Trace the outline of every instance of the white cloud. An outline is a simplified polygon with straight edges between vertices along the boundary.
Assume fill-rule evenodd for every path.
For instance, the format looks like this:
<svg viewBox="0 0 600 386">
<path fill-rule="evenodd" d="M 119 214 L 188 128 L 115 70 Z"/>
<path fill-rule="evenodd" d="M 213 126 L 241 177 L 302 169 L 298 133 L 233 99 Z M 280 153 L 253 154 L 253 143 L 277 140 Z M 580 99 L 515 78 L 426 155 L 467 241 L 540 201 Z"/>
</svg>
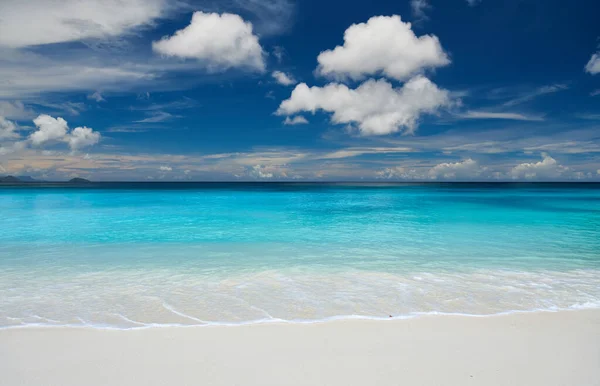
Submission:
<svg viewBox="0 0 600 386">
<path fill-rule="evenodd" d="M 480 3 L 482 1 L 480 0 L 466 0 L 469 6 L 473 7 L 474 6 Z"/>
<path fill-rule="evenodd" d="M 0 156 L 18 152 L 22 150 L 26 147 L 26 142 L 22 141 L 18 141 L 16 142 L 12 142 L 5 146 L 0 146 Z"/>
<path fill-rule="evenodd" d="M 597 52 L 592 55 L 589 61 L 586 65 L 585 67 L 585 71 L 593 75 L 600 73 L 600 52 Z"/>
<path fill-rule="evenodd" d="M 583 180 L 593 178 L 592 173 L 588 172 L 586 172 L 578 171 L 573 173 L 573 178 L 577 180 Z"/>
<path fill-rule="evenodd" d="M 197 4 L 197 0 L 39 0 L 0 0 L 0 99 L 25 101 L 40 100 L 44 93 L 65 92 L 84 92 L 96 101 L 103 96 L 94 92 L 134 92 L 188 88 L 207 79 L 206 74 L 197 74 L 198 62 L 194 60 L 182 60 L 155 55 L 150 51 L 138 48 L 145 28 L 154 28 L 159 20 L 175 17 L 190 11 L 194 7 L 227 9 L 240 11 L 257 25 L 262 25 L 261 37 L 266 29 L 272 30 L 275 25 L 281 23 L 286 28 L 292 25 L 286 17 L 293 15 L 294 3 L 290 0 L 234 0 L 212 4 Z M 171 74 L 176 73 L 195 73 L 185 82 L 177 82 Z M 225 28 L 225 34 L 220 32 L 215 40 L 232 33 L 232 28 Z M 234 47 L 233 54 L 241 53 L 244 44 Z M 263 58 L 258 55 L 258 66 L 264 67 Z M 51 47 L 42 47 L 49 43 L 56 44 Z M 260 46 L 256 43 L 258 51 L 262 53 Z M 26 119 L 33 118 L 37 115 L 29 115 Z M 257 36 L 250 34 L 250 40 Z"/>
<path fill-rule="evenodd" d="M 41 114 L 33 122 L 38 129 L 29 136 L 30 143 L 34 146 L 41 146 L 48 143 L 59 142 L 65 142 L 69 144 L 70 148 L 74 151 L 84 147 L 90 146 L 99 142 L 101 134 L 87 127 L 78 127 L 69 132 L 68 122 L 61 117 L 55 118 L 45 114 Z"/>
<path fill-rule="evenodd" d="M 523 163 L 516 166 L 509 173 L 513 179 L 525 178 L 526 179 L 540 179 L 555 178 L 559 177 L 569 170 L 568 168 L 561 165 L 553 158 L 546 153 L 542 153 L 542 161 L 531 163 Z"/>
<path fill-rule="evenodd" d="M 93 93 L 87 96 L 87 97 L 89 100 L 93 100 L 97 102 L 101 102 L 106 100 L 102 96 L 101 92 L 97 91 Z"/>
<path fill-rule="evenodd" d="M 264 179 L 269 179 L 274 177 L 274 173 L 266 171 L 265 167 L 262 165 L 255 165 L 250 169 L 249 173 L 248 173 L 250 177 Z"/>
<path fill-rule="evenodd" d="M 297 83 L 295 79 L 292 76 L 280 71 L 276 71 L 272 72 L 272 77 L 280 84 L 286 86 L 292 85 Z"/>
<path fill-rule="evenodd" d="M 319 156 L 322 159 L 340 159 L 345 158 L 356 157 L 368 154 L 379 154 L 406 153 L 413 152 L 413 149 L 408 147 L 350 147 L 325 153 Z"/>
<path fill-rule="evenodd" d="M 584 113 L 582 114 L 577 114 L 574 116 L 580 119 L 591 120 L 600 120 L 600 114 L 596 114 Z"/>
<path fill-rule="evenodd" d="M 521 95 L 504 103 L 503 106 L 512 106 L 527 102 L 532 100 L 540 96 L 554 93 L 568 89 L 568 86 L 564 84 L 554 84 L 540 87 L 534 90 L 527 93 Z"/>
<path fill-rule="evenodd" d="M 429 170 L 428 175 L 433 179 L 458 179 L 458 180 L 475 178 L 481 175 L 487 168 L 482 167 L 473 159 L 469 158 L 469 159 L 454 163 L 442 163 L 435 166 Z"/>
<path fill-rule="evenodd" d="M 8 120 L 4 117 L 0 115 L 0 139 L 14 139 L 19 138 L 19 134 L 16 132 L 17 128 L 16 124 L 13 122 Z"/>
<path fill-rule="evenodd" d="M 216 153 L 200 155 L 159 153 L 140 153 L 134 154 L 94 152 L 93 157 L 86 157 L 84 153 L 65 152 L 60 150 L 44 151 L 30 148 L 10 149 L 8 156 L 0 146 L 0 162 L 10 174 L 25 174 L 49 180 L 63 178 L 71 173 L 78 173 L 95 180 L 144 180 L 148 175 L 169 179 L 186 178 L 185 170 L 192 170 L 188 177 L 192 175 L 197 179 L 222 181 L 232 179 L 253 180 L 263 177 L 281 180 L 293 179 L 302 176 L 306 179 L 349 180 L 380 178 L 419 180 L 433 180 L 429 173 L 433 166 L 441 162 L 458 163 L 457 161 L 440 161 L 438 154 L 439 144 L 453 143 L 452 137 L 432 135 L 425 141 L 418 137 L 377 138 L 375 142 L 409 142 L 416 146 L 411 154 L 399 157 L 387 154 L 392 148 L 346 149 L 317 149 L 300 151 L 296 148 L 269 148 L 257 149 L 247 153 Z M 504 180 L 512 178 L 510 171 L 518 162 L 506 157 L 485 156 L 489 163 L 470 174 L 466 172 L 448 180 Z M 566 157 L 573 162 L 559 179 L 587 178 L 599 180 L 600 174 L 596 174 L 599 166 L 592 154 L 584 157 Z M 344 159 L 360 153 L 372 155 L 363 159 L 357 158 Z M 172 167 L 172 172 L 159 171 L 160 166 Z M 468 151 L 461 160 L 470 159 Z M 464 135 L 456 136 L 464 143 Z M 431 141 L 438 144 L 431 148 Z M 432 181 L 442 180 L 443 176 Z M 46 173 L 50 177 L 41 177 Z M 506 143 L 514 142 L 507 139 Z M 28 142 L 21 141 L 14 144 Z"/>
<path fill-rule="evenodd" d="M 293 0 L 231 0 L 235 9 L 241 9 L 253 15 L 252 19 L 256 30 L 261 36 L 265 36 L 277 34 L 284 32 L 292 27 L 294 23 L 295 3 Z"/>
<path fill-rule="evenodd" d="M 69 115 L 76 116 L 80 115 L 80 113 L 86 109 L 86 105 L 84 103 L 76 102 L 60 102 L 56 103 L 41 101 L 39 101 L 31 104 L 42 106 L 49 108 L 61 113 L 64 113 Z"/>
<path fill-rule="evenodd" d="M 411 0 L 411 2 L 410 3 L 413 15 L 416 20 L 416 21 L 420 21 L 427 20 L 428 16 L 426 15 L 426 11 L 431 8 L 431 6 L 428 1 L 429 0 Z"/>
<path fill-rule="evenodd" d="M 590 96 L 593 96 L 591 97 L 595 96 L 600 95 L 600 89 L 595 89 L 597 90 L 593 90 L 590 94 Z"/>
<path fill-rule="evenodd" d="M 206 13 L 198 11 L 193 14 L 190 25 L 176 32 L 171 37 L 164 37 L 158 41 L 153 42 L 152 46 L 154 51 L 166 56 L 197 59 L 210 71 L 222 71 L 234 67 L 242 67 L 263 72 L 265 69 L 264 54 L 257 37 L 253 32 L 252 24 L 244 21 L 239 15 L 225 13 L 221 14 L 213 13 Z"/>
<path fill-rule="evenodd" d="M 288 117 L 286 117 L 283 123 L 285 124 L 283 125 L 292 125 L 307 124 L 309 123 L 307 119 L 304 117 L 299 115 L 292 118 Z"/>
<path fill-rule="evenodd" d="M 511 120 L 534 121 L 544 121 L 543 117 L 526 115 L 518 113 L 495 112 L 479 111 L 468 111 L 465 113 L 457 115 L 462 118 L 471 119 L 496 119 Z"/>
<path fill-rule="evenodd" d="M 77 150 L 81 148 L 94 145 L 100 141 L 100 133 L 94 131 L 90 128 L 86 127 L 78 127 L 73 129 L 69 136 L 67 136 L 67 141 L 69 145 L 72 150 Z"/>
<path fill-rule="evenodd" d="M 141 120 L 134 121 L 134 122 L 139 123 L 155 123 L 162 122 L 175 118 L 179 117 L 177 116 L 172 114 L 164 111 L 154 111 L 149 117 Z"/>
<path fill-rule="evenodd" d="M 321 75 L 340 79 L 349 78 L 357 80 L 370 75 L 381 74 L 399 80 L 404 80 L 429 68 L 433 68 L 447 65 L 451 62 L 443 49 L 437 37 L 433 35 L 425 35 L 417 37 L 411 29 L 411 24 L 403 22 L 398 15 L 388 17 L 384 16 L 372 17 L 366 23 L 354 24 L 347 29 L 344 34 L 344 45 L 320 53 L 317 59 L 319 64 L 317 71 Z"/>
<path fill-rule="evenodd" d="M 285 49 L 283 47 L 279 46 L 274 46 L 272 50 L 272 53 L 275 57 L 278 63 L 282 63 L 283 60 L 286 55 Z"/>
<path fill-rule="evenodd" d="M 36 115 L 31 109 L 27 107 L 20 101 L 16 101 L 12 102 L 8 101 L 0 101 L 0 116 L 10 119 L 22 120 L 31 118 Z"/>
<path fill-rule="evenodd" d="M 117 63 L 106 56 L 97 57 L 90 54 L 89 50 L 81 50 L 63 51 L 60 56 L 43 56 L 24 50 L 0 49 L 0 98 L 12 99 L 37 97 L 45 92 L 87 91 L 101 88 L 105 90 L 126 90 L 140 84 L 156 79 L 157 67 L 147 63 L 132 63 L 124 58 Z"/>
<path fill-rule="evenodd" d="M 29 138 L 31 142 L 34 146 L 39 146 L 51 141 L 63 140 L 66 136 L 68 129 L 68 124 L 62 117 L 54 118 L 46 114 L 42 114 L 33 121 L 38 130 L 32 133 Z"/>
<path fill-rule="evenodd" d="M 418 118 L 424 113 L 435 113 L 442 107 L 451 103 L 448 91 L 439 88 L 428 79 L 422 76 L 417 76 L 398 88 L 393 88 L 391 84 L 384 80 L 368 80 L 355 89 L 349 89 L 346 85 L 334 83 L 321 87 L 309 87 L 304 83 L 297 85 L 289 98 L 281 103 L 276 113 L 280 115 L 290 115 L 303 111 L 309 111 L 313 113 L 319 110 L 333 113 L 331 120 L 335 124 L 345 123 L 349 124 L 356 123 L 361 135 L 385 135 L 403 130 L 406 133 L 413 133 L 417 126 Z"/>
<path fill-rule="evenodd" d="M 168 0 L 28 0 L 3 0 L 0 4 L 0 46 L 19 47 L 93 39 L 103 39 L 117 36 L 132 32 L 141 27 L 150 25 L 158 18 L 165 15 L 169 7 Z"/>
<path fill-rule="evenodd" d="M 129 110 L 138 111 L 147 111 L 170 110 L 176 110 L 189 109 L 197 106 L 197 101 L 193 99 L 186 97 L 182 97 L 184 98 L 174 100 L 169 102 L 159 103 L 154 103 L 148 104 L 142 103 L 136 106 L 131 106 Z"/>
<path fill-rule="evenodd" d="M 172 171 L 172 167 L 166 166 L 161 166 L 160 165 L 159 170 L 164 172 L 168 172 Z"/>
<path fill-rule="evenodd" d="M 395 167 L 390 167 L 376 172 L 376 178 L 383 179 L 423 179 L 423 177 L 419 175 L 415 169 L 410 169 L 403 167 L 397 166 Z"/>
</svg>

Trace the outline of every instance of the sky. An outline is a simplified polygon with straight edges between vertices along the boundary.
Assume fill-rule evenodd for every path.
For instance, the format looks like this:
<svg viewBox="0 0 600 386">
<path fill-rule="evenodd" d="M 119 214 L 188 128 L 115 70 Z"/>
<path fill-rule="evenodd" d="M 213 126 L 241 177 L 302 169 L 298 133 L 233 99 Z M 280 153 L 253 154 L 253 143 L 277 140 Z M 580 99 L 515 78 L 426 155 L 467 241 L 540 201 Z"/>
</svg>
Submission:
<svg viewBox="0 0 600 386">
<path fill-rule="evenodd" d="M 593 0 L 399 0 L 393 1 L 259 0 L 0 0 L 0 174 L 59 180 L 80 177 L 98 181 L 548 181 L 600 181 L 600 2 Z"/>
</svg>

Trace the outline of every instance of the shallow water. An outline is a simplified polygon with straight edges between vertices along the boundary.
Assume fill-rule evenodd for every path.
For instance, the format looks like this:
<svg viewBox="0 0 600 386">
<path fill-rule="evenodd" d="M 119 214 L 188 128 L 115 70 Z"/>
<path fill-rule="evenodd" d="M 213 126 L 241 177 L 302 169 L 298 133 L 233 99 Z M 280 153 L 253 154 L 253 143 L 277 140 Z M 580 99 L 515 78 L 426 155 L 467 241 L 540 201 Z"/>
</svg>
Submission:
<svg viewBox="0 0 600 386">
<path fill-rule="evenodd" d="M 241 323 L 272 320 L 311 321 L 340 317 L 405 317 L 426 313 L 452 313 L 487 315 L 506 312 L 600 307 L 600 184 L 408 184 L 404 185 L 352 184 L 97 184 L 87 188 L 65 187 L 0 187 L 0 327 L 35 325 L 78 325 L 121 328 L 216 323 Z"/>
</svg>

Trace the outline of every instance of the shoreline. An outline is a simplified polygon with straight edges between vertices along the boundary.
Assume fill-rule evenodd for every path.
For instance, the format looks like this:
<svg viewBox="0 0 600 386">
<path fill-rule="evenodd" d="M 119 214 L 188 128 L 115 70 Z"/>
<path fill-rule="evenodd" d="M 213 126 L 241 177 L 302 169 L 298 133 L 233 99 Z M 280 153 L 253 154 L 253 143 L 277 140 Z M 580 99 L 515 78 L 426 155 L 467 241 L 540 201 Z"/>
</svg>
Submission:
<svg viewBox="0 0 600 386">
<path fill-rule="evenodd" d="M 515 315 L 558 313 L 566 313 L 587 311 L 591 312 L 596 311 L 600 313 L 600 307 L 594 304 L 593 306 L 580 305 L 567 308 L 523 310 L 512 310 L 489 314 L 471 314 L 455 312 L 443 312 L 437 311 L 419 312 L 403 315 L 385 317 L 381 316 L 355 315 L 343 315 L 327 317 L 322 319 L 295 319 L 289 320 L 276 318 L 268 319 L 269 318 L 236 322 L 202 321 L 196 324 L 140 322 L 125 318 L 123 319 L 138 326 L 125 327 L 90 323 L 82 324 L 59 324 L 29 323 L 18 325 L 0 326 L 0 330 L 41 329 L 76 329 L 106 331 L 133 331 L 159 329 L 222 327 L 241 327 L 261 325 L 316 325 L 336 322 L 359 321 L 391 322 L 434 317 L 438 318 L 449 317 L 472 318 L 484 319 Z M 195 317 L 185 316 L 191 319 Z"/>
<path fill-rule="evenodd" d="M 220 325 L 113 330 L 78 327 L 41 327 L 0 329 L 0 373 L 7 385 L 81 385 L 165 385 L 169 384 L 252 385 L 363 385 L 433 384 L 462 385 L 468 383 L 480 385 L 600 385 L 600 309 L 516 313 L 482 317 L 435 315 L 389 320 L 335 320 L 318 323 L 269 323 L 229 326 Z"/>
</svg>

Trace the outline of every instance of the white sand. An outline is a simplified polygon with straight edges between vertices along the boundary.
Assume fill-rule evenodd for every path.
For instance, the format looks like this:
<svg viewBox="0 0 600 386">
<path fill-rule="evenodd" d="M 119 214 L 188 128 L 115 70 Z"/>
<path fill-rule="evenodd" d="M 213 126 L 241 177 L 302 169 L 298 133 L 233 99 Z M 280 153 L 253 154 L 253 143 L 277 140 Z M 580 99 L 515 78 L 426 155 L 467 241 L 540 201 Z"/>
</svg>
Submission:
<svg viewBox="0 0 600 386">
<path fill-rule="evenodd" d="M 226 327 L 161 328 L 132 331 L 115 331 L 68 328 L 12 329 L 0 331 L 0 385 L 309 385 L 600 385 L 600 310 L 526 314 L 476 318 L 470 317 L 436 316 L 394 321 L 337 321 L 310 325 L 278 324 Z"/>
</svg>

